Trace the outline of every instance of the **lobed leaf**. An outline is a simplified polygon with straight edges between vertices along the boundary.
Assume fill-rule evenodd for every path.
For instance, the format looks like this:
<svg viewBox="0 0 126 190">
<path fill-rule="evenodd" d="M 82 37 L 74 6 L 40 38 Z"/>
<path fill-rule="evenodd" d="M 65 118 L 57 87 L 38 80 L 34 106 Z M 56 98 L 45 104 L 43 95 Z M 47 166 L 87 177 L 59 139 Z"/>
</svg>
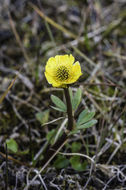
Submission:
<svg viewBox="0 0 126 190">
<path fill-rule="evenodd" d="M 80 124 L 81 122 L 85 117 L 88 112 L 88 109 L 86 109 L 81 112 L 77 121 L 77 124 Z"/>
<path fill-rule="evenodd" d="M 78 142 L 73 142 L 71 148 L 72 152 L 79 152 L 82 146 L 82 143 Z"/>
<path fill-rule="evenodd" d="M 15 153 L 18 151 L 18 145 L 15 140 L 11 138 L 12 139 L 10 139 L 6 141 L 7 146 L 7 150 L 8 149 Z"/>
<path fill-rule="evenodd" d="M 77 127 L 78 130 L 87 128 L 91 127 L 97 123 L 97 120 L 94 119 L 90 121 L 81 125 Z"/>
<path fill-rule="evenodd" d="M 63 112 L 67 112 L 65 110 L 57 107 L 52 106 L 50 107 L 58 111 Z"/>
<path fill-rule="evenodd" d="M 53 129 L 47 133 L 46 137 L 47 141 L 51 143 L 52 144 L 53 144 L 55 135 L 56 133 L 56 129 Z"/>
<path fill-rule="evenodd" d="M 80 156 L 75 156 L 77 155 L 73 156 L 70 158 L 70 161 L 72 168 L 78 171 L 84 171 L 85 170 L 87 165 L 87 161 L 83 162 L 84 163 L 81 163 Z"/>
<path fill-rule="evenodd" d="M 74 111 L 77 109 L 81 101 L 82 93 L 81 89 L 79 88 L 75 94 L 72 100 L 72 107 Z"/>
<path fill-rule="evenodd" d="M 66 168 L 69 164 L 69 160 L 65 157 L 61 155 L 60 154 L 54 163 L 54 167 L 56 167 L 58 169 Z"/>
<path fill-rule="evenodd" d="M 36 119 L 42 124 L 46 123 L 47 121 L 48 123 L 49 114 L 49 110 L 44 110 L 46 111 L 38 112 L 36 115 Z"/>
<path fill-rule="evenodd" d="M 69 136 L 77 133 L 78 131 L 78 129 L 74 129 L 76 130 L 71 130 L 73 131 L 69 132 Z"/>
<path fill-rule="evenodd" d="M 88 112 L 85 110 L 84 109 L 85 113 L 84 111 L 82 115 L 80 115 L 80 119 L 78 119 L 77 126 L 78 126 L 85 123 L 89 121 L 94 117 L 95 113 L 96 112 Z"/>
<path fill-rule="evenodd" d="M 52 95 L 51 94 L 51 99 L 54 104 L 59 108 L 61 109 L 58 111 L 62 110 L 64 112 L 68 111 L 67 110 L 66 106 L 62 100 L 56 96 Z"/>
</svg>

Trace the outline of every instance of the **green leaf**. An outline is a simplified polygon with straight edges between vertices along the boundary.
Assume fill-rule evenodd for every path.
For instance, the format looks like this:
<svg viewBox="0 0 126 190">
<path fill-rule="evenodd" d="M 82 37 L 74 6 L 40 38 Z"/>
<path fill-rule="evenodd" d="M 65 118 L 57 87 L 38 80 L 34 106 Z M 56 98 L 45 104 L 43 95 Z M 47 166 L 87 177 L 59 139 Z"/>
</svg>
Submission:
<svg viewBox="0 0 126 190">
<path fill-rule="evenodd" d="M 86 109 L 81 112 L 77 121 L 77 124 L 80 124 L 81 122 L 85 117 L 88 112 L 88 109 Z"/>
<path fill-rule="evenodd" d="M 81 89 L 79 88 L 75 94 L 72 100 L 72 107 L 74 111 L 77 109 L 81 101 L 82 93 Z"/>
<path fill-rule="evenodd" d="M 58 169 L 66 168 L 68 166 L 69 162 L 69 161 L 70 160 L 66 159 L 67 158 L 61 155 L 60 154 L 54 163 L 54 167 Z"/>
<path fill-rule="evenodd" d="M 90 121 L 77 127 L 78 130 L 87 128 L 91 127 L 97 123 L 97 120 L 94 119 Z"/>
<path fill-rule="evenodd" d="M 53 144 L 55 135 L 56 134 L 56 130 L 54 129 L 51 130 L 51 132 L 50 130 L 46 136 L 47 141 L 51 143 L 52 144 Z"/>
<path fill-rule="evenodd" d="M 73 156 L 70 158 L 70 161 L 72 168 L 78 171 L 84 171 L 85 170 L 87 165 L 87 161 L 82 163 L 81 164 L 80 157 L 81 156 L 75 156 L 77 155 Z"/>
<path fill-rule="evenodd" d="M 82 146 L 83 145 L 79 142 L 73 142 L 71 148 L 73 153 L 74 152 L 79 152 Z"/>
<path fill-rule="evenodd" d="M 6 141 L 7 146 L 7 150 L 8 149 L 15 153 L 18 151 L 18 145 L 14 139 L 10 139 Z"/>
<path fill-rule="evenodd" d="M 66 106 L 62 100 L 56 96 L 52 95 L 51 94 L 51 99 L 54 104 L 59 108 L 65 112 L 67 111 Z"/>
<path fill-rule="evenodd" d="M 67 112 L 57 107 L 52 106 L 50 107 L 58 111 L 63 112 Z"/>
<path fill-rule="evenodd" d="M 76 129 L 71 131 L 69 134 L 69 136 L 77 133 L 78 131 L 79 130 L 91 127 L 97 123 L 97 120 L 94 119 L 84 124 L 77 126 L 77 128 Z"/>
<path fill-rule="evenodd" d="M 77 133 L 78 131 L 78 129 L 74 129 L 76 130 L 71 130 L 73 131 L 69 132 L 69 136 Z"/>
<path fill-rule="evenodd" d="M 47 121 L 48 123 L 49 114 L 49 110 L 46 110 L 42 112 L 38 112 L 36 115 L 36 119 L 42 124 L 46 123 Z"/>
<path fill-rule="evenodd" d="M 83 113 L 84 116 L 82 117 L 81 115 L 81 119 L 77 122 L 77 126 L 85 123 L 89 121 L 94 117 L 95 113 L 96 112 L 88 112 L 87 114 L 85 110 L 85 112 L 86 114 Z"/>
</svg>

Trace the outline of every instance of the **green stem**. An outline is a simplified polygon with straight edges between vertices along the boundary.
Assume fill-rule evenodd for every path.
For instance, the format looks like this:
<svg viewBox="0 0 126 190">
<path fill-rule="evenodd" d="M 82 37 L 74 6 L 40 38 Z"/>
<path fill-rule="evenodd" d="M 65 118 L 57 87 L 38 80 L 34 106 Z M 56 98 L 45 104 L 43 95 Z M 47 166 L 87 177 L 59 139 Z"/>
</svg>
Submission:
<svg viewBox="0 0 126 190">
<path fill-rule="evenodd" d="M 68 88 L 64 88 L 65 95 L 67 107 L 68 121 L 68 129 L 69 131 L 73 130 L 74 126 L 74 119 L 72 111 L 72 106 L 70 97 L 69 90 Z"/>
<path fill-rule="evenodd" d="M 57 151 L 58 152 L 67 141 L 68 137 L 68 134 L 64 132 L 63 133 L 61 137 L 60 137 L 56 143 L 52 146 L 49 145 L 46 149 L 46 151 L 44 153 L 44 158 L 42 162 L 42 165 L 44 169 L 54 157 L 56 154 L 55 152 Z M 66 88 L 64 89 L 65 95 L 67 106 L 68 122 L 68 128 L 67 128 L 70 133 L 71 129 L 72 131 L 74 127 L 74 118 L 72 112 L 72 106 L 69 92 L 68 88 Z"/>
</svg>

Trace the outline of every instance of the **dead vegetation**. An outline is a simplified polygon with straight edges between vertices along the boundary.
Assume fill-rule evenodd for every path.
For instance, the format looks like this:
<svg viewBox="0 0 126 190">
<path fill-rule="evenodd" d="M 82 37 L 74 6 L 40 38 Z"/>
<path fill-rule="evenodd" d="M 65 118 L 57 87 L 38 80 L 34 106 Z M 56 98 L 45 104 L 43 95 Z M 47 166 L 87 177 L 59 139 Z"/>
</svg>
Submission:
<svg viewBox="0 0 126 190">
<path fill-rule="evenodd" d="M 126 0 L 105 1 L 92 0 L 66 0 L 62 1 L 56 0 L 44 0 L 24 1 L 15 0 L 12 2 L 7 0 L 5 1 L 0 1 L 0 43 L 1 47 L 0 52 L 0 149 L 0 189 L 3 190 L 42 190 L 40 189 L 49 190 L 74 190 L 122 190 L 126 189 L 126 90 L 126 5 Z M 82 90 L 82 100 L 75 114 L 75 119 L 77 119 L 80 112 L 84 109 L 95 110 L 96 113 L 95 118 L 99 121 L 96 125 L 77 134 L 70 138 L 66 144 L 49 164 L 47 164 L 46 168 L 42 168 L 42 159 L 49 142 L 49 135 L 62 126 L 63 129 L 66 124 L 66 116 L 62 113 L 55 111 L 51 108 L 52 104 L 50 97 L 51 94 L 57 95 L 64 100 L 62 89 L 52 88 L 47 82 L 44 75 L 44 67 L 48 58 L 57 54 L 68 54 L 72 53 L 81 64 L 83 75 L 78 82 L 72 88 L 74 94 L 79 86 Z M 13 151 L 7 150 L 6 143 L 8 139 L 13 139 L 14 147 Z"/>
</svg>

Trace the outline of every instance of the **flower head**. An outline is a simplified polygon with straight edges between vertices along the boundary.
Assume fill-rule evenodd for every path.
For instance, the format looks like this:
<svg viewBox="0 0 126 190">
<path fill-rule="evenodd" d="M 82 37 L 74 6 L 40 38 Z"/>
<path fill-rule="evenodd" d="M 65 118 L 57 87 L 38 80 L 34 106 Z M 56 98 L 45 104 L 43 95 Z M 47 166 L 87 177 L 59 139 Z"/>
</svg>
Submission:
<svg viewBox="0 0 126 190">
<path fill-rule="evenodd" d="M 74 64 L 74 57 L 71 55 L 56 55 L 55 57 L 51 57 L 47 62 L 45 69 L 45 75 L 48 82 L 54 87 L 60 87 L 64 88 L 67 87 L 67 84 L 75 83 L 82 74 L 80 64 L 79 62 L 75 62 Z"/>
</svg>

